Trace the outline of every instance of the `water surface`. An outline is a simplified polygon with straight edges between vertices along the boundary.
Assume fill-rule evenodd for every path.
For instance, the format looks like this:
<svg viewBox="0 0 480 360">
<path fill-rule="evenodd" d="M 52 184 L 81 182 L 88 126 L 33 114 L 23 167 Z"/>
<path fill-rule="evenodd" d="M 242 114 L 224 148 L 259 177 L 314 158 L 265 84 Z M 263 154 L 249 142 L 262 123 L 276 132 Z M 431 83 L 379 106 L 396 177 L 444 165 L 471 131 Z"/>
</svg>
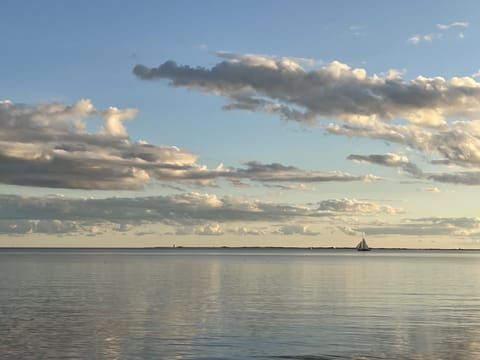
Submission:
<svg viewBox="0 0 480 360">
<path fill-rule="evenodd" d="M 480 359 L 480 253 L 468 251 L 376 251 L 361 253 L 350 250 L 246 250 L 236 249 L 200 250 L 178 249 L 118 250 L 16 250 L 0 249 L 0 353 L 2 359 L 322 359 Z"/>
</svg>

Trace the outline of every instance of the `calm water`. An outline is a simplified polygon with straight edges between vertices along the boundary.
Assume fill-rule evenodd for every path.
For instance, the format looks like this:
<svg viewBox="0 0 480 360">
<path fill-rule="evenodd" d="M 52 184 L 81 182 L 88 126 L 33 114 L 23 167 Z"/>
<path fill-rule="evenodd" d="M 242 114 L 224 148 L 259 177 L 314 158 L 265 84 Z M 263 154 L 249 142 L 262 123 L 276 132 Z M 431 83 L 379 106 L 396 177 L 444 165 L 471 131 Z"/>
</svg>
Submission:
<svg viewBox="0 0 480 360">
<path fill-rule="evenodd" d="M 0 359 L 313 359 L 480 359 L 480 252 L 421 251 L 374 251 L 362 254 L 349 250 L 84 250 L 5 250 L 0 250 Z"/>
</svg>

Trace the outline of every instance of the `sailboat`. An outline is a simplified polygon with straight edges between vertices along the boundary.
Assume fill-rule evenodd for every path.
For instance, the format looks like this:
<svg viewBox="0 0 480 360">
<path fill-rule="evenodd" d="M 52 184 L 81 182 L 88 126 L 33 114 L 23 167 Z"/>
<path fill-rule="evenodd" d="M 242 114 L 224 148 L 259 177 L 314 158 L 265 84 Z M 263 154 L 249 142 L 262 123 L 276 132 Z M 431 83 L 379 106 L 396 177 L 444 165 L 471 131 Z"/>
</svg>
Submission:
<svg viewBox="0 0 480 360">
<path fill-rule="evenodd" d="M 369 248 L 365 239 L 365 234 L 363 234 L 362 239 L 355 248 L 359 251 L 369 251 L 372 249 L 370 248 Z"/>
</svg>

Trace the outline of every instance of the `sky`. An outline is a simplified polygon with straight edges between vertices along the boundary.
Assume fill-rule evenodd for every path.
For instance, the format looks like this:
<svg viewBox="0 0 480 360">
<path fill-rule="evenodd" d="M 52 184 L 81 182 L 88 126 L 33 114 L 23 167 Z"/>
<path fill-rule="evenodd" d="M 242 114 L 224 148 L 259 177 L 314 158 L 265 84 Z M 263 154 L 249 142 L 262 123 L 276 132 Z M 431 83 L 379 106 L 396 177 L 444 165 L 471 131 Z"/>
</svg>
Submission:
<svg viewBox="0 0 480 360">
<path fill-rule="evenodd" d="M 0 63 L 0 246 L 125 247 L 175 246 L 247 246 L 336 247 L 355 246 L 364 232 L 371 247 L 480 248 L 480 221 L 477 198 L 480 192 L 480 7 L 479 1 L 362 1 L 100 1 L 5 1 L 0 6 L 0 31 L 3 35 Z"/>
</svg>

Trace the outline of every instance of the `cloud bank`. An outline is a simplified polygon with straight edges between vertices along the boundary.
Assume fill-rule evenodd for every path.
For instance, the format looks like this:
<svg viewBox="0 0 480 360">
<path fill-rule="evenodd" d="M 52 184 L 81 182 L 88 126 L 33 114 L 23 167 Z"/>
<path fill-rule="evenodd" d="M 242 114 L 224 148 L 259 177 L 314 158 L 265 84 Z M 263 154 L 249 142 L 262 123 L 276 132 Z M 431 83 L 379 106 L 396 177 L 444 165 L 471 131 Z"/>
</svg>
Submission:
<svg viewBox="0 0 480 360">
<path fill-rule="evenodd" d="M 132 141 L 123 122 L 133 119 L 137 113 L 137 109 L 120 109 L 113 107 L 97 110 L 89 99 L 83 99 L 72 105 L 58 103 L 31 105 L 0 101 L 0 183 L 40 187 L 106 190 L 120 189 L 125 190 L 143 189 L 145 185 L 161 182 L 201 186 L 214 186 L 219 178 L 233 182 L 244 181 L 268 184 L 281 183 L 315 183 L 331 181 L 370 181 L 379 179 L 371 175 L 359 176 L 338 172 L 328 172 L 305 170 L 277 163 L 265 164 L 255 161 L 249 161 L 239 168 L 219 166 L 213 169 L 198 163 L 198 156 L 190 151 L 174 146 L 159 146 L 150 144 L 145 141 Z M 96 132 L 88 132 L 89 121 L 99 119 L 103 122 Z"/>
<path fill-rule="evenodd" d="M 0 195 L 0 234 L 30 234 L 37 233 L 60 234 L 85 234 L 90 235 L 101 234 L 112 230 L 126 232 L 144 224 L 162 224 L 174 228 L 176 234 L 220 235 L 227 231 L 242 235 L 263 235 L 264 231 L 246 228 L 243 224 L 250 223 L 254 224 L 269 223 L 278 228 L 275 233 L 290 234 L 313 234 L 304 223 L 317 221 L 322 218 L 334 218 L 343 214 L 365 215 L 382 213 L 389 214 L 399 213 L 400 209 L 395 209 L 371 202 L 360 201 L 353 199 L 328 200 L 310 206 L 281 204 L 230 196 L 219 197 L 215 195 L 193 192 L 166 196 L 128 198 L 82 199 L 57 196 L 43 197 L 30 197 L 11 195 Z M 284 226 L 276 226 L 280 221 Z"/>
<path fill-rule="evenodd" d="M 141 80 L 168 80 L 171 86 L 189 88 L 225 97 L 228 101 L 224 108 L 274 113 L 290 120 L 299 121 L 307 125 L 320 125 L 328 134 L 376 139 L 403 145 L 432 158 L 431 164 L 436 165 L 454 164 L 469 169 L 453 173 L 448 171 L 426 174 L 416 165 L 404 159 L 395 159 L 390 155 L 351 155 L 350 160 L 378 163 L 387 166 L 400 168 L 410 175 L 441 182 L 475 185 L 479 183 L 476 169 L 480 167 L 480 84 L 472 77 L 455 77 L 449 78 L 420 76 L 411 80 L 404 80 L 400 71 L 390 70 L 383 74 L 368 75 L 364 68 L 352 68 L 346 64 L 336 61 L 314 68 L 315 62 L 306 63 L 295 59 L 252 54 L 236 54 L 221 52 L 219 62 L 211 68 L 180 65 L 170 60 L 157 67 L 135 66 L 133 73 Z M 467 27 L 467 23 L 458 22 L 441 26 L 443 30 L 452 27 Z M 256 164 L 247 164 L 253 172 Z"/>
<path fill-rule="evenodd" d="M 480 84 L 470 77 L 445 79 L 438 77 L 430 78 L 421 76 L 409 81 L 402 79 L 398 71 L 390 70 L 384 75 L 368 75 L 364 68 L 352 68 L 346 64 L 337 61 L 312 69 L 305 69 L 300 62 L 293 59 L 251 54 L 217 53 L 222 60 L 211 68 L 195 67 L 180 65 L 170 59 L 156 68 L 139 64 L 134 67 L 133 72 L 140 80 L 169 80 L 170 86 L 190 88 L 226 97 L 229 102 L 225 109 L 241 109 L 253 111 L 263 111 L 280 114 L 287 119 L 312 123 L 317 117 L 336 118 L 347 120 L 353 117 L 374 117 L 387 121 L 396 117 L 403 118 L 412 123 L 433 126 L 444 124 L 447 116 L 464 116 L 478 115 L 480 108 Z"/>
<path fill-rule="evenodd" d="M 112 107 L 101 110 L 96 110 L 90 100 L 85 99 L 71 105 L 57 103 L 32 105 L 24 104 L 15 104 L 9 101 L 0 101 L 0 182 L 7 184 L 62 188 L 91 189 L 139 189 L 154 180 L 168 179 L 178 172 L 198 167 L 195 162 L 198 156 L 188 151 L 174 146 L 154 146 L 143 141 L 133 142 L 128 138 L 123 122 L 132 119 L 138 112 L 134 109 L 120 109 Z M 100 118 L 104 124 L 94 133 L 87 132 L 87 119 Z"/>
</svg>

